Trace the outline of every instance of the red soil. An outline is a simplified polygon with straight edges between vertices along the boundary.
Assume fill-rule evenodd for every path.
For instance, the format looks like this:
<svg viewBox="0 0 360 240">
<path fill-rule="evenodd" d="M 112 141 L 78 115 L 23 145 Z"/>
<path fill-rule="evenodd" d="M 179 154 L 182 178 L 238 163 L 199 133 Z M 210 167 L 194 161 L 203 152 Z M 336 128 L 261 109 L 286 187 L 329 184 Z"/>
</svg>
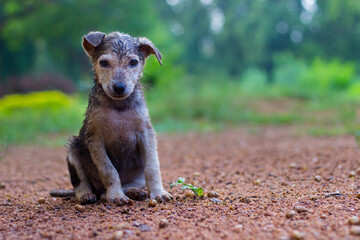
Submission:
<svg viewBox="0 0 360 240">
<path fill-rule="evenodd" d="M 136 202 L 131 206 L 119 207 L 101 203 L 79 207 L 76 199 L 53 198 L 47 193 L 53 189 L 67 189 L 71 188 L 65 160 L 65 148 L 48 148 L 39 146 L 17 147 L 9 147 L 0 163 L 0 239 L 109 239 L 119 230 L 118 239 L 299 239 L 356 239 L 356 225 L 350 225 L 347 220 L 353 216 L 360 216 L 359 185 L 360 150 L 353 137 L 343 137 L 319 138 L 295 135 L 293 130 L 282 128 L 268 128 L 259 130 L 256 134 L 243 130 L 235 130 L 216 133 L 193 133 L 182 135 L 159 135 L 159 152 L 164 186 L 176 197 L 170 203 L 149 207 L 147 201 Z M 180 188 L 169 189 L 170 183 L 176 181 L 178 177 L 185 177 L 187 182 L 204 188 L 205 192 L 215 191 L 219 194 L 218 201 L 207 197 L 200 199 L 188 198 Z M 168 225 L 160 229 L 159 224 L 162 219 L 167 219 Z M 285 217 L 291 210 L 295 211 L 291 217 Z"/>
</svg>

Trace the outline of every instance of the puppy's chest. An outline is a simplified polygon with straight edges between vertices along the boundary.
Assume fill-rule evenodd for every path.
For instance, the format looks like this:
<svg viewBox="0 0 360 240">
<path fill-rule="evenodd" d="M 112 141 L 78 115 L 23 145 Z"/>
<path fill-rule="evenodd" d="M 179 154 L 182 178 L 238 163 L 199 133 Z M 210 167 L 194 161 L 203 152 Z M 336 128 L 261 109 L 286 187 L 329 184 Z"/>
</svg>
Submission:
<svg viewBox="0 0 360 240">
<path fill-rule="evenodd" d="M 141 109 L 133 110 L 119 111 L 111 109 L 107 109 L 101 112 L 97 112 L 93 123 L 96 134 L 102 138 L 105 144 L 109 147 L 115 147 L 118 145 L 122 145 L 122 147 L 127 148 L 134 149 L 137 143 L 138 137 L 143 131 L 145 124 L 146 120 L 146 116 L 143 115 L 144 111 L 141 111 Z"/>
</svg>

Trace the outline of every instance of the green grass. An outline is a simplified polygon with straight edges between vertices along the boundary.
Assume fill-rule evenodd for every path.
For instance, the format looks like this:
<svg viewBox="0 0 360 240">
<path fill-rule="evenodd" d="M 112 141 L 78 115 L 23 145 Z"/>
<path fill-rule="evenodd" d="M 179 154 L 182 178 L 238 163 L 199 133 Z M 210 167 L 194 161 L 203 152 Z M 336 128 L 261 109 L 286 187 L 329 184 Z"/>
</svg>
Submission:
<svg viewBox="0 0 360 240">
<path fill-rule="evenodd" d="M 59 136 L 66 133 L 74 133 L 81 125 L 83 119 L 83 115 L 86 105 L 86 100 L 78 96 L 71 97 L 58 92 L 51 91 L 47 92 L 34 93 L 23 95 L 10 95 L 0 100 L 0 144 L 27 144 L 34 143 L 51 144 L 56 144 L 59 140 L 49 138 L 49 134 Z"/>
<path fill-rule="evenodd" d="M 346 129 L 344 127 L 340 126 L 335 126 L 325 127 L 319 126 L 317 127 L 310 127 L 307 131 L 307 133 L 313 136 L 320 137 L 325 137 L 334 136 L 343 135 L 348 133 Z"/>
<path fill-rule="evenodd" d="M 357 113 L 360 103 L 359 98 L 350 97 L 343 93 L 330 93 L 320 98 L 300 98 L 296 96 L 289 96 L 280 86 L 263 84 L 257 87 L 248 83 L 244 85 L 230 79 L 215 77 L 202 78 L 188 77 L 172 82 L 166 81 L 158 83 L 156 88 L 146 90 L 147 101 L 154 128 L 159 132 L 214 131 L 218 131 L 228 128 L 236 127 L 242 124 L 254 126 L 265 125 L 296 125 L 307 133 L 316 136 L 329 136 L 345 134 L 355 134 L 358 130 L 359 124 Z M 43 92 L 24 95 L 10 95 L 0 100 L 0 146 L 6 146 L 10 144 L 38 144 L 52 146 L 63 145 L 68 137 L 78 132 L 82 123 L 87 103 L 87 96 L 81 94 L 70 96 L 57 92 Z M 0 151 L 5 147 L 0 147 Z"/>
</svg>

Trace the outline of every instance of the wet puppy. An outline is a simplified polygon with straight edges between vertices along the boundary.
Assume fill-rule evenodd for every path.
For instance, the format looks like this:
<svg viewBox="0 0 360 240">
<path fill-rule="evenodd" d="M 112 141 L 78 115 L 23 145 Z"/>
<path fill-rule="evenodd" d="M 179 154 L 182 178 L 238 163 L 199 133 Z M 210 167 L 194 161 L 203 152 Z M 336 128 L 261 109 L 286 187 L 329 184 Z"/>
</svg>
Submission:
<svg viewBox="0 0 360 240">
<path fill-rule="evenodd" d="M 68 148 L 67 161 L 71 180 L 76 196 L 83 204 L 94 203 L 100 197 L 119 205 L 127 204 L 130 198 L 141 200 L 147 197 L 165 202 L 171 200 L 171 195 L 164 190 L 161 177 L 157 148 L 156 136 L 150 120 L 140 81 L 146 58 L 153 53 L 161 65 L 161 54 L 151 41 L 145 38 L 135 38 L 123 33 L 115 32 L 108 34 L 100 32 L 91 32 L 83 38 L 82 46 L 92 63 L 94 72 L 94 85 L 89 96 L 89 103 L 83 125 L 78 136 L 74 136 L 70 141 Z M 146 186 L 148 193 L 144 190 Z"/>
</svg>

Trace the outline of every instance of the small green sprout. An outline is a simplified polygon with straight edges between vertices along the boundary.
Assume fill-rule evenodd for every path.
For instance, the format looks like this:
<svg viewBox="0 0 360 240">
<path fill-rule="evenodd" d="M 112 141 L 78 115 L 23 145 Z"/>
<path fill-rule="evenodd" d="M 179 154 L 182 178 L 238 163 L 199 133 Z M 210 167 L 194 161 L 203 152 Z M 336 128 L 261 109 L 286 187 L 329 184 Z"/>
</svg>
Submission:
<svg viewBox="0 0 360 240">
<path fill-rule="evenodd" d="M 185 183 L 185 178 L 181 177 L 176 181 L 178 182 L 175 182 L 170 185 L 170 189 L 179 184 L 182 184 L 182 189 L 189 189 L 193 191 L 197 196 L 202 197 L 203 195 L 203 188 L 199 187 L 196 187 L 191 184 Z"/>
</svg>

